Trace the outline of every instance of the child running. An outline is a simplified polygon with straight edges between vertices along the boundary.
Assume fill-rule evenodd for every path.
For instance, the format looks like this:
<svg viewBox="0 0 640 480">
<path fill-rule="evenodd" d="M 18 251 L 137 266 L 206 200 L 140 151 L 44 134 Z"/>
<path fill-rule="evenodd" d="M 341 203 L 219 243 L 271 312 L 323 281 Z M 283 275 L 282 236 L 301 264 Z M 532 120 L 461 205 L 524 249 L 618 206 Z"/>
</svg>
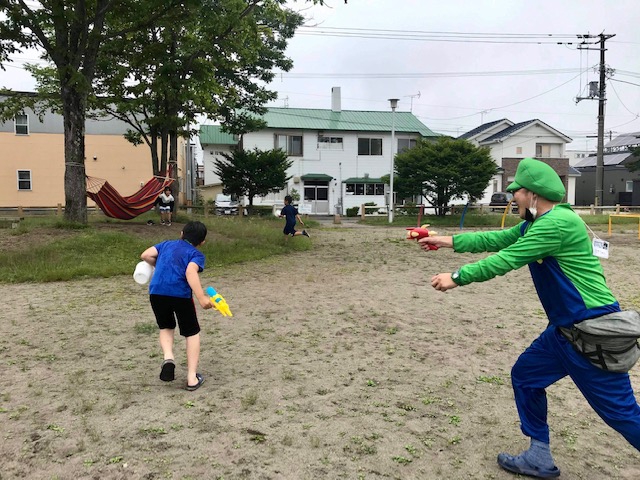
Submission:
<svg viewBox="0 0 640 480">
<path fill-rule="evenodd" d="M 150 301 L 159 329 L 159 342 L 165 357 L 161 367 L 160 380 L 172 382 L 175 378 L 175 362 L 173 349 L 176 320 L 181 334 L 186 340 L 187 370 L 187 379 L 186 390 L 193 391 L 199 388 L 204 382 L 204 377 L 197 372 L 200 350 L 200 328 L 193 299 L 194 294 L 203 310 L 213 308 L 210 299 L 204 292 L 198 274 L 204 269 L 205 255 L 197 248 L 204 244 L 207 233 L 207 227 L 202 222 L 192 221 L 184 226 L 179 240 L 164 241 L 145 250 L 140 258 L 156 268 L 149 286 Z"/>
<path fill-rule="evenodd" d="M 306 230 L 296 231 L 295 227 L 297 219 L 304 227 L 304 223 L 301 218 L 297 209 L 292 204 L 292 196 L 288 195 L 284 198 L 285 205 L 282 209 L 279 216 L 281 218 L 286 217 L 286 222 L 283 231 L 284 235 L 292 236 L 303 235 L 307 237 L 310 237 Z"/>
</svg>

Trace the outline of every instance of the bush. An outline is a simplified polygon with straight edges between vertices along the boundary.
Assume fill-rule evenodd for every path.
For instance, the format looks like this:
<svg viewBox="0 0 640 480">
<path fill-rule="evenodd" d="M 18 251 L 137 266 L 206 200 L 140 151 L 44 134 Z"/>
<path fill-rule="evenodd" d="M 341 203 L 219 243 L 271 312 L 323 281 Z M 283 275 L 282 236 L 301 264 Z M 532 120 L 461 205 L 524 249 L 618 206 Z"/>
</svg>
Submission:
<svg viewBox="0 0 640 480">
<path fill-rule="evenodd" d="M 360 209 L 361 208 L 357 206 L 355 207 L 351 207 L 346 209 L 346 216 L 349 217 L 355 217 L 357 216 Z"/>
<path fill-rule="evenodd" d="M 251 207 L 246 207 L 249 216 L 253 216 L 266 217 L 273 215 L 273 207 L 266 205 L 255 205 Z"/>
</svg>

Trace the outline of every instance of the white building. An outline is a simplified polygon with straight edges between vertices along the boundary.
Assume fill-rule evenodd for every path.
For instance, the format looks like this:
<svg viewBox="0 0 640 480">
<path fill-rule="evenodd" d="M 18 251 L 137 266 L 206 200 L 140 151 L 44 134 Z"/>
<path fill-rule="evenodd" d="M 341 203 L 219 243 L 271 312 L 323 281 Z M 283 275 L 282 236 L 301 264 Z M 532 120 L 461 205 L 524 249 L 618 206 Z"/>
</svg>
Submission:
<svg viewBox="0 0 640 480">
<path fill-rule="evenodd" d="M 341 109 L 340 87 L 333 87 L 332 92 L 332 104 L 330 109 L 270 108 L 263 118 L 268 127 L 260 131 L 244 134 L 239 143 L 244 150 L 281 148 L 287 152 L 293 163 L 288 173 L 292 177 L 281 192 L 254 200 L 254 205 L 282 205 L 285 194 L 291 194 L 294 190 L 300 194 L 299 208 L 306 213 L 317 214 L 343 213 L 348 208 L 371 202 L 384 207 L 387 202 L 385 195 L 389 188 L 382 182 L 381 177 L 390 174 L 392 153 L 392 129 L 395 137 L 394 153 L 398 152 L 415 144 L 417 138 L 434 138 L 438 136 L 423 124 L 410 112 L 394 111 L 357 111 Z M 215 157 L 233 146 L 228 143 L 211 143 L 217 141 L 212 132 L 221 127 L 203 125 L 200 129 L 200 142 L 203 148 L 204 180 L 205 188 L 217 193 L 222 190 L 220 180 L 214 173 Z"/>
<path fill-rule="evenodd" d="M 514 179 L 518 163 L 521 159 L 531 157 L 541 160 L 553 167 L 564 183 L 567 190 L 566 202 L 575 203 L 576 178 L 580 176 L 579 172 L 571 168 L 566 153 L 566 144 L 573 140 L 539 119 L 528 120 L 517 124 L 507 119 L 502 119 L 484 124 L 460 136 L 478 146 L 486 146 L 490 148 L 491 154 L 499 169 L 498 173 L 493 179 L 485 191 L 485 196 L 477 203 L 488 204 L 493 193 L 504 190 Z"/>
</svg>

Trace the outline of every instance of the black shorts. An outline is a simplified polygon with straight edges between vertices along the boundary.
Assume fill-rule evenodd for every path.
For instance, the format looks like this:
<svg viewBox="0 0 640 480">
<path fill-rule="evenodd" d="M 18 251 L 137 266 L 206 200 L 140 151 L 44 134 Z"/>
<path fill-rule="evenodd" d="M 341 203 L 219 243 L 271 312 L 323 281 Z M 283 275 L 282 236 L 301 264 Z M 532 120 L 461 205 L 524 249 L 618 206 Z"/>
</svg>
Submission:
<svg viewBox="0 0 640 480">
<path fill-rule="evenodd" d="M 296 232 L 295 228 L 295 224 L 286 224 L 283 230 L 283 233 L 286 235 L 294 236 Z"/>
<path fill-rule="evenodd" d="M 193 298 L 183 298 L 151 294 L 150 301 L 159 329 L 176 329 L 176 317 L 179 328 L 180 335 L 187 337 L 195 335 L 200 332 L 200 328 L 195 309 Z"/>
</svg>

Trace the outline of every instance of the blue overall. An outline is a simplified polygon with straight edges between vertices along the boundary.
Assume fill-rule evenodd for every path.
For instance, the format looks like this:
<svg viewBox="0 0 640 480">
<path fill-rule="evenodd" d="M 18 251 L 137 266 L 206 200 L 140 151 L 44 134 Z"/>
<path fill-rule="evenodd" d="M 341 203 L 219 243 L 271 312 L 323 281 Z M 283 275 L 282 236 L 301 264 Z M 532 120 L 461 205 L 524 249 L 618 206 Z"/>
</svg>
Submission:
<svg viewBox="0 0 640 480">
<path fill-rule="evenodd" d="M 549 443 L 549 427 L 547 423 L 547 399 L 545 389 L 568 374 L 596 413 L 611 427 L 623 435 L 626 440 L 640 451 L 640 408 L 635 399 L 628 374 L 607 372 L 592 365 L 589 361 L 576 351 L 555 326 L 549 326 L 520 356 L 512 369 L 512 383 L 522 431 L 525 435 L 545 443 Z"/>
</svg>

